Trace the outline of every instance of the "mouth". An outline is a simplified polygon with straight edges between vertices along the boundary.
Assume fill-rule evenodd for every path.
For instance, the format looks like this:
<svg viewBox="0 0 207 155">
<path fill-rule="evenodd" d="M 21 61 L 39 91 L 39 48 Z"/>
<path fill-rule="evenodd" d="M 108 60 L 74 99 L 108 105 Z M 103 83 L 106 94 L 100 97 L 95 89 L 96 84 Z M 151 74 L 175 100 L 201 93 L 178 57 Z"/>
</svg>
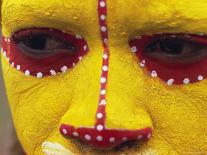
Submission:
<svg viewBox="0 0 207 155">
<path fill-rule="evenodd" d="M 124 144 L 122 144 L 113 149 L 114 150 L 108 151 L 104 151 L 102 150 L 101 152 L 96 150 L 96 151 L 93 152 L 96 154 L 117 154 L 121 153 L 125 154 L 132 153 L 138 153 L 143 155 L 154 154 L 152 155 L 158 154 L 159 151 L 155 149 L 149 148 L 150 149 L 140 150 L 140 148 L 136 146 L 138 145 L 137 142 L 133 141 L 132 142 L 128 142 Z M 75 154 L 66 148 L 62 145 L 56 142 L 52 142 L 47 141 L 43 142 L 41 148 L 42 148 L 42 152 L 46 155 L 75 155 Z M 136 149 L 134 151 L 134 148 L 138 148 Z"/>
<path fill-rule="evenodd" d="M 46 155 L 74 155 L 71 151 L 67 149 L 63 146 L 60 144 L 56 142 L 52 142 L 46 141 L 44 143 L 43 141 L 41 148 L 42 148 L 42 152 Z"/>
</svg>

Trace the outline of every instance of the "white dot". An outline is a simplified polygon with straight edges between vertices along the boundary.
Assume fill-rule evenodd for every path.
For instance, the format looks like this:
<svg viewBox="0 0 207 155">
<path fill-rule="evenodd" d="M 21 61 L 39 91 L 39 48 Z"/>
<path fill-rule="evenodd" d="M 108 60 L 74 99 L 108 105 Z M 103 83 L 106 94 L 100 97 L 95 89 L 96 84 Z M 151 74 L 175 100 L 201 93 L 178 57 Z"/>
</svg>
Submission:
<svg viewBox="0 0 207 155">
<path fill-rule="evenodd" d="M 97 138 L 97 141 L 102 141 L 103 139 L 103 137 L 101 136 L 97 136 L 96 140 Z"/>
<path fill-rule="evenodd" d="M 109 68 L 105 65 L 105 67 L 104 65 L 102 69 L 104 70 L 102 71 L 107 71 L 108 69 Z"/>
<path fill-rule="evenodd" d="M 205 78 L 201 75 L 199 75 L 198 78 L 199 81 L 201 81 Z"/>
<path fill-rule="evenodd" d="M 30 71 L 28 70 L 26 70 L 25 73 L 26 76 L 29 76 L 30 75 Z"/>
<path fill-rule="evenodd" d="M 98 113 L 97 116 L 98 120 L 99 119 L 103 118 L 103 114 L 102 113 Z"/>
<path fill-rule="evenodd" d="M 132 52 L 135 53 L 137 52 L 137 47 L 133 46 L 131 49 Z"/>
<path fill-rule="evenodd" d="M 92 140 L 91 139 L 91 136 L 87 134 L 83 137 L 88 141 Z"/>
<path fill-rule="evenodd" d="M 115 137 L 112 137 L 108 140 L 112 143 L 115 142 Z"/>
<path fill-rule="evenodd" d="M 101 83 L 106 83 L 106 78 L 104 77 L 101 78 Z"/>
<path fill-rule="evenodd" d="M 146 60 L 142 60 L 141 63 L 145 64 L 146 62 Z"/>
<path fill-rule="evenodd" d="M 44 75 L 40 72 L 37 73 L 37 78 L 42 78 L 43 76 Z"/>
<path fill-rule="evenodd" d="M 6 58 L 7 56 L 6 51 L 4 51 L 3 54 Z"/>
<path fill-rule="evenodd" d="M 168 85 L 172 85 L 174 83 L 174 79 L 169 79 L 167 82 Z"/>
<path fill-rule="evenodd" d="M 143 67 L 141 68 L 145 67 L 145 63 L 140 62 L 140 67 Z"/>
<path fill-rule="evenodd" d="M 101 20 L 105 20 L 106 19 L 106 15 L 102 14 L 100 17 Z"/>
<path fill-rule="evenodd" d="M 106 32 L 107 30 L 106 26 L 101 26 L 101 30 L 102 32 Z"/>
<path fill-rule="evenodd" d="M 12 61 L 11 66 L 14 67 L 14 62 L 13 63 Z"/>
<path fill-rule="evenodd" d="M 80 60 L 78 61 L 81 61 L 83 57 L 81 56 L 77 58 Z"/>
<path fill-rule="evenodd" d="M 101 100 L 100 105 L 106 105 L 106 100 L 102 99 L 104 100 Z"/>
<path fill-rule="evenodd" d="M 123 137 L 122 140 L 123 141 L 127 141 L 129 139 L 127 137 Z"/>
<path fill-rule="evenodd" d="M 50 70 L 51 75 L 55 76 L 57 74 L 55 70 Z"/>
<path fill-rule="evenodd" d="M 108 39 L 106 38 L 103 40 L 105 44 L 108 44 Z"/>
<path fill-rule="evenodd" d="M 77 64 L 73 63 L 73 67 Z"/>
<path fill-rule="evenodd" d="M 85 52 L 87 49 L 87 45 L 83 45 L 85 46 L 83 48 Z"/>
<path fill-rule="evenodd" d="M 150 133 L 149 135 L 148 133 L 147 138 L 150 139 L 152 135 Z"/>
<path fill-rule="evenodd" d="M 74 132 L 72 133 L 74 137 L 78 137 L 80 135 L 76 132 Z"/>
<path fill-rule="evenodd" d="M 134 38 L 138 39 L 142 39 L 142 36 L 137 36 Z"/>
<path fill-rule="evenodd" d="M 10 38 L 8 38 L 8 42 L 11 42 Z"/>
<path fill-rule="evenodd" d="M 106 5 L 104 1 L 101 1 L 100 4 L 101 7 L 105 7 Z"/>
<path fill-rule="evenodd" d="M 19 66 L 18 64 L 16 67 L 17 70 L 20 70 L 21 68 L 20 64 Z"/>
<path fill-rule="evenodd" d="M 7 38 L 3 39 L 7 42 Z"/>
<path fill-rule="evenodd" d="M 101 90 L 100 94 L 103 95 L 107 94 L 106 93 L 106 90 L 104 89 L 102 90 Z"/>
<path fill-rule="evenodd" d="M 63 73 L 67 71 L 68 67 L 67 69 L 67 66 L 63 66 L 61 69 L 61 70 Z"/>
<path fill-rule="evenodd" d="M 189 84 L 190 83 L 190 79 L 189 78 L 185 78 L 183 81 L 184 84 Z"/>
<path fill-rule="evenodd" d="M 68 133 L 66 129 L 62 129 L 63 134 L 67 135 L 66 134 Z"/>
<path fill-rule="evenodd" d="M 76 35 L 76 39 L 82 39 L 82 36 L 78 34 Z"/>
<path fill-rule="evenodd" d="M 106 55 L 105 53 L 103 56 L 104 59 L 107 59 L 108 57 L 107 53 Z"/>
<path fill-rule="evenodd" d="M 152 77 L 157 77 L 157 72 L 156 71 L 152 71 L 151 74 Z"/>
<path fill-rule="evenodd" d="M 143 135 L 140 135 L 136 137 L 138 138 L 136 139 L 141 140 L 143 137 Z"/>
<path fill-rule="evenodd" d="M 99 131 L 102 131 L 104 128 L 104 126 L 102 125 L 97 125 L 96 129 Z"/>
</svg>

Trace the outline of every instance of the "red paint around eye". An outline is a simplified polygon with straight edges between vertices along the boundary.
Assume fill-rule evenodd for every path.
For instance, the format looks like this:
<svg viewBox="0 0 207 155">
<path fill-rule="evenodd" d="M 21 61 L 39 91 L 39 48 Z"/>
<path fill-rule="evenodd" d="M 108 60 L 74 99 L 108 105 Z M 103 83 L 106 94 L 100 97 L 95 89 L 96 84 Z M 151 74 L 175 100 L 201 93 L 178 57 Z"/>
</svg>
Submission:
<svg viewBox="0 0 207 155">
<path fill-rule="evenodd" d="M 72 54 L 68 52 L 58 51 L 57 53 L 50 55 L 38 58 L 36 57 L 29 56 L 22 51 L 21 52 L 21 48 L 19 48 L 17 44 L 12 38 L 13 37 L 9 38 L 2 37 L 2 49 L 4 53 L 4 54 L 8 59 L 10 64 L 18 70 L 22 72 L 27 76 L 31 75 L 40 78 L 44 76 L 55 75 L 59 72 L 65 72 L 69 69 L 76 65 L 88 51 L 88 46 L 85 40 L 78 35 L 74 35 L 68 34 L 65 33 L 54 29 L 42 28 L 36 28 L 32 29 L 28 29 L 17 32 L 14 35 L 24 36 L 30 31 L 29 33 L 37 32 L 41 34 L 41 33 L 45 34 L 46 33 L 50 34 L 50 36 L 53 36 L 66 41 L 67 42 L 71 43 L 76 47 L 76 51 Z"/>
<path fill-rule="evenodd" d="M 144 36 L 133 39 L 129 42 L 132 52 L 136 53 L 139 59 L 140 63 L 140 67 L 144 69 L 145 68 L 152 78 L 158 77 L 169 85 L 175 84 L 176 85 L 186 84 L 198 82 L 204 80 L 207 76 L 207 68 L 206 70 L 207 62 L 207 58 L 205 57 L 204 57 L 200 60 L 196 62 L 187 64 L 180 63 L 176 63 L 172 64 L 173 63 L 168 62 L 168 60 L 164 61 L 160 61 L 156 59 L 154 59 L 145 55 L 144 50 L 146 47 L 148 45 L 154 40 L 162 36 L 163 35 L 155 35 L 151 36 Z M 196 43 L 200 44 L 207 45 L 207 38 L 204 36 L 193 35 L 177 34 Z M 175 35 L 170 34 L 173 38 Z"/>
</svg>

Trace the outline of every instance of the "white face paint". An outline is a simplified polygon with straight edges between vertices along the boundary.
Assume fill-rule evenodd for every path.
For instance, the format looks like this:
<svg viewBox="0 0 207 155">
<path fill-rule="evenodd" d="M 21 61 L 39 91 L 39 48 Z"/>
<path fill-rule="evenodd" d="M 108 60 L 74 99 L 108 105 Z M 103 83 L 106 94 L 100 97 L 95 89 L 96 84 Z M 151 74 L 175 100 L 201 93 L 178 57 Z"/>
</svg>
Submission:
<svg viewBox="0 0 207 155">
<path fill-rule="evenodd" d="M 47 142 L 43 142 L 41 148 L 42 146 L 42 150 L 45 155 L 74 155 L 73 153 L 61 145 L 56 142 L 51 142 L 45 141 Z"/>
</svg>

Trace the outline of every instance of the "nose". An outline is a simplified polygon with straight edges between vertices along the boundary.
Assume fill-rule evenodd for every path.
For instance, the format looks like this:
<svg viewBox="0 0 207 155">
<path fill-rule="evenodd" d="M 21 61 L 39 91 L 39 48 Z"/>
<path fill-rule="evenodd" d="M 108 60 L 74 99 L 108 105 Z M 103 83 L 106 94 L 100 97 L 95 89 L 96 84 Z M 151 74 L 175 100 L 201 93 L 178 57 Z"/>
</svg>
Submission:
<svg viewBox="0 0 207 155">
<path fill-rule="evenodd" d="M 80 127 L 76 128 L 73 126 L 62 124 L 60 128 L 60 132 L 65 136 L 67 137 L 74 138 L 78 139 L 84 143 L 92 146 L 98 149 L 111 149 L 123 143 L 125 143 L 129 141 L 144 141 L 149 140 L 152 134 L 152 130 L 151 128 L 147 128 L 136 130 L 113 129 L 108 129 L 101 125 L 98 125 L 95 127 L 88 128 L 84 127 Z"/>
<path fill-rule="evenodd" d="M 99 23 L 101 32 L 101 36 L 103 47 L 103 56 L 101 74 L 99 103 L 96 115 L 96 124 L 92 127 L 87 127 L 75 126 L 67 124 L 61 124 L 60 128 L 60 132 L 66 137 L 79 139 L 84 143 L 92 146 L 99 149 L 110 149 L 128 141 L 132 141 L 136 140 L 141 141 L 146 140 L 150 138 L 152 134 L 152 128 L 147 126 L 151 126 L 148 118 L 143 120 L 145 113 L 144 115 L 140 114 L 139 120 L 142 120 L 137 123 L 142 126 L 137 129 L 125 128 L 126 127 L 120 128 L 115 128 L 108 125 L 106 120 L 110 120 L 112 125 L 117 124 L 113 122 L 115 121 L 117 117 L 110 118 L 114 113 L 118 112 L 112 112 L 112 115 L 109 116 L 110 110 L 107 114 L 108 117 L 106 117 L 106 95 L 107 85 L 108 80 L 109 60 L 110 54 L 109 50 L 108 37 L 108 29 L 106 20 L 107 14 L 106 0 L 98 0 L 98 9 Z M 116 108 L 109 107 L 109 109 L 113 109 L 113 111 L 116 111 Z M 130 120 L 130 122 L 135 122 L 136 126 L 137 122 Z M 120 123 L 120 120 L 116 121 Z M 112 105 L 115 106 L 117 105 Z M 127 115 L 130 116 L 132 115 Z"/>
</svg>

